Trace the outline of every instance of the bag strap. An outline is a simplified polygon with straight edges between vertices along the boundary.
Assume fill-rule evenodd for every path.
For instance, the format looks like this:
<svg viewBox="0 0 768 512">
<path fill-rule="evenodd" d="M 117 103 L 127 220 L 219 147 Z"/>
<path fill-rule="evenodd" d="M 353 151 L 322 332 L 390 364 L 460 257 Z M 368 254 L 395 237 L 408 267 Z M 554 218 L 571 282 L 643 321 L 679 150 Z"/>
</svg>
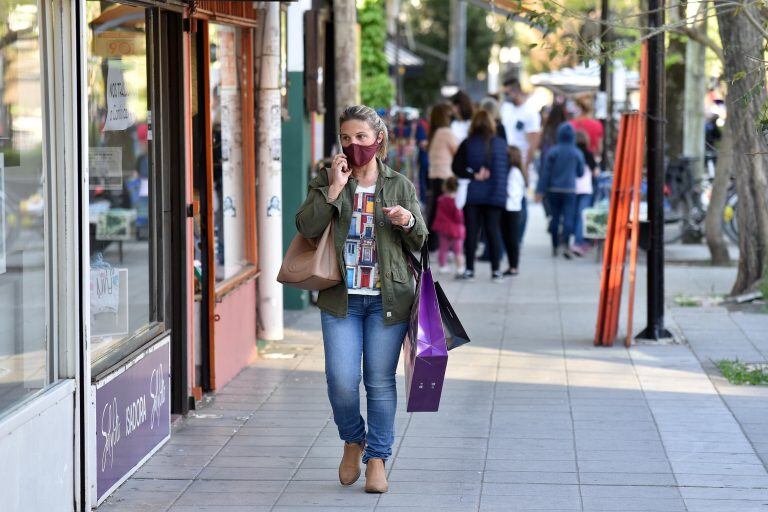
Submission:
<svg viewBox="0 0 768 512">
<path fill-rule="evenodd" d="M 427 240 L 426 238 L 421 248 L 420 258 L 418 260 L 403 242 L 402 247 L 409 269 L 416 280 L 418 281 L 423 271 L 429 270 L 430 266 Z"/>
</svg>

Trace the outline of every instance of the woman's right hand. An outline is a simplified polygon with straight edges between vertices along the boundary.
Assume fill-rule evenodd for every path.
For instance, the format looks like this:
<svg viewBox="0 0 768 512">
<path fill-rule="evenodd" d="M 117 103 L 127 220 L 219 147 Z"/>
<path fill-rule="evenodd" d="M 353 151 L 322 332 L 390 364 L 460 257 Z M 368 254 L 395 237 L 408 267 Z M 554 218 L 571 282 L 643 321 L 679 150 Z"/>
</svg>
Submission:
<svg viewBox="0 0 768 512">
<path fill-rule="evenodd" d="M 474 174 L 474 179 L 477 181 L 485 181 L 490 178 L 491 174 L 490 170 L 484 166 L 483 165 L 478 172 Z"/>
<path fill-rule="evenodd" d="M 339 153 L 333 157 L 329 174 L 329 200 L 333 201 L 338 197 L 346 185 L 351 174 L 351 170 L 348 164 L 346 155 Z"/>
</svg>

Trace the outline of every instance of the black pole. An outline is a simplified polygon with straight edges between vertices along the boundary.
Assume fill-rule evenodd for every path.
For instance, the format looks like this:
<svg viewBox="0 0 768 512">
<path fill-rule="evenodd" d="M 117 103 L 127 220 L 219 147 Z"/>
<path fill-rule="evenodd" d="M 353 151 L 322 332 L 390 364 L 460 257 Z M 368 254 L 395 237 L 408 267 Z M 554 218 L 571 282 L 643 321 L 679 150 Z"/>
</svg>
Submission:
<svg viewBox="0 0 768 512">
<path fill-rule="evenodd" d="M 648 253 L 647 318 L 647 327 L 636 337 L 640 339 L 655 340 L 671 338 L 671 334 L 664 328 L 664 221 L 663 200 L 664 178 L 664 136 L 665 126 L 664 97 L 665 61 L 664 32 L 655 35 L 648 40 L 648 62 L 646 148 L 647 175 L 648 181 L 648 216 L 650 223 L 650 247 Z M 655 31 L 664 24 L 664 0 L 649 0 L 649 31 Z"/>
<path fill-rule="evenodd" d="M 609 142 L 613 139 L 609 135 L 608 131 L 611 126 L 612 109 L 610 107 L 609 95 L 612 95 L 609 91 L 610 69 L 610 60 L 608 56 L 608 51 L 609 29 L 608 25 L 609 15 L 609 0 L 601 0 L 600 47 L 600 82 L 599 91 L 603 94 L 605 102 L 605 111 L 606 117 L 602 120 L 603 128 L 603 143 L 601 155 L 601 169 L 608 170 L 608 152 Z"/>
</svg>

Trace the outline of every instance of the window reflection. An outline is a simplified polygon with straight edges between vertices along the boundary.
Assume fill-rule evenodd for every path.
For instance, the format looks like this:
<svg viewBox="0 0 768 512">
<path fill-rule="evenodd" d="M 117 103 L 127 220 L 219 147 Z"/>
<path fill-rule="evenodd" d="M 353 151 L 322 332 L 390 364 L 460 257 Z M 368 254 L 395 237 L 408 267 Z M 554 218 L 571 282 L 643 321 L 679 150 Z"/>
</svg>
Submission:
<svg viewBox="0 0 768 512">
<path fill-rule="evenodd" d="M 242 110 L 240 64 L 239 59 L 242 54 L 241 31 L 235 27 L 211 24 L 209 29 L 210 51 L 210 86 L 213 153 L 214 208 L 214 235 L 215 275 L 217 283 L 237 274 L 247 265 L 245 247 L 246 240 L 245 209 L 243 198 Z"/>
<path fill-rule="evenodd" d="M 47 380 L 46 328 L 48 295 L 46 285 L 47 240 L 44 223 L 47 201 L 44 185 L 42 77 L 37 3 L 29 0 L 5 0 L 0 3 L 0 412 L 43 387 Z"/>
<path fill-rule="evenodd" d="M 89 1 L 87 5 L 88 35 L 88 82 L 90 234 L 91 265 L 90 282 L 91 337 L 95 359 L 150 322 L 150 266 L 149 213 L 152 170 L 150 151 L 152 133 L 148 99 L 146 9 L 104 1 Z"/>
</svg>

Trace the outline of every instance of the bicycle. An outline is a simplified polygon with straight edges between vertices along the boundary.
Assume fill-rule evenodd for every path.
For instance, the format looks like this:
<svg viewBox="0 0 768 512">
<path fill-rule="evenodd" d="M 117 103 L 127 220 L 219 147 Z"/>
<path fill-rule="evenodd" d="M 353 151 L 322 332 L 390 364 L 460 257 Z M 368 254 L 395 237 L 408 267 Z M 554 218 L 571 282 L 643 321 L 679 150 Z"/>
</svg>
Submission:
<svg viewBox="0 0 768 512">
<path fill-rule="evenodd" d="M 665 174 L 665 218 L 664 237 L 665 243 L 676 243 L 682 240 L 686 243 L 699 243 L 705 235 L 705 220 L 711 197 L 714 180 L 714 176 L 710 172 L 703 178 L 695 178 L 692 167 L 699 160 L 695 158 L 682 157 L 670 162 L 667 166 Z M 738 228 L 736 216 L 736 209 L 738 201 L 735 187 L 732 182 L 727 193 L 727 197 L 722 219 L 723 230 L 727 237 L 734 243 L 738 243 Z"/>
</svg>

